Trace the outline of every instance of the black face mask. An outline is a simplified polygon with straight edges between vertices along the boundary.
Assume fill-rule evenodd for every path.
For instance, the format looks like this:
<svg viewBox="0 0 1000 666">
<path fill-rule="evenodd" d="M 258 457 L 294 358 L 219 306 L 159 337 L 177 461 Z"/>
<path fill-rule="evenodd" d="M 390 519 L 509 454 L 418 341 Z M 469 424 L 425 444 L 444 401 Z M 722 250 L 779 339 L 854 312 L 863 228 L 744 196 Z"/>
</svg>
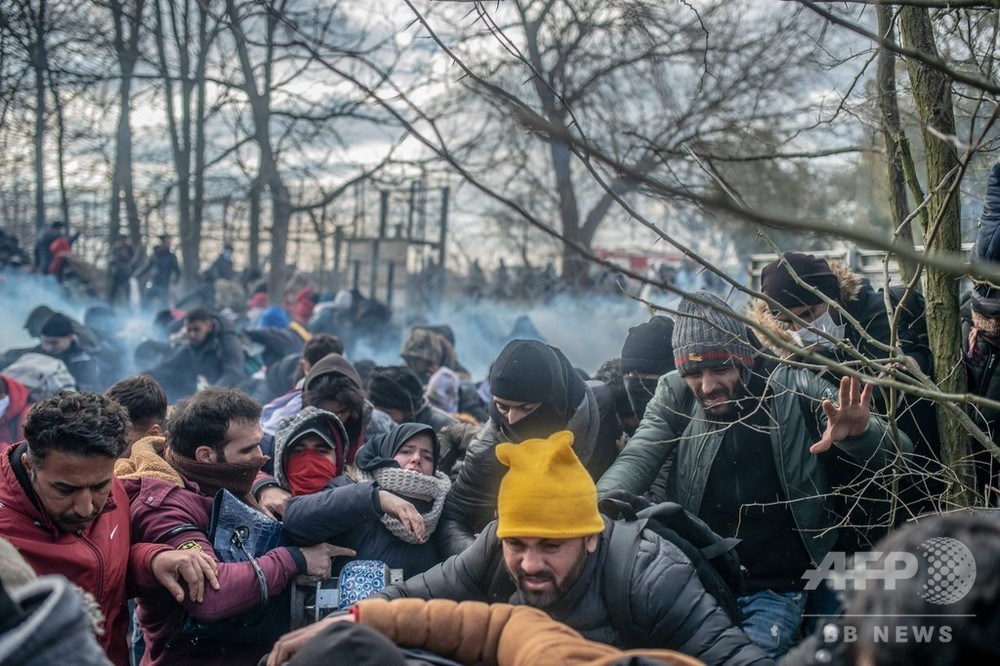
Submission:
<svg viewBox="0 0 1000 666">
<path fill-rule="evenodd" d="M 655 391 L 659 378 L 648 378 L 633 376 L 625 376 L 623 379 L 626 392 L 636 418 L 641 420 L 644 414 L 645 410 Z"/>
<path fill-rule="evenodd" d="M 491 401 L 489 409 L 491 417 L 500 427 L 503 434 L 516 443 L 527 439 L 546 438 L 557 432 L 566 428 L 567 419 L 553 403 L 543 403 L 533 412 L 512 425 L 499 412 L 496 408 L 496 403 Z"/>
</svg>

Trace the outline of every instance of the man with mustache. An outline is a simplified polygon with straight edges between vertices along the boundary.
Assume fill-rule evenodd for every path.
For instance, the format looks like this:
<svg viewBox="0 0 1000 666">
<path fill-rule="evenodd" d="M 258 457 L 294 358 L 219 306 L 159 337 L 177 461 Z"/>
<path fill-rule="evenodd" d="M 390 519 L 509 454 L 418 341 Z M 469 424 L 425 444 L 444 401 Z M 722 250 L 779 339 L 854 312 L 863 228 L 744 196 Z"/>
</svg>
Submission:
<svg viewBox="0 0 1000 666">
<path fill-rule="evenodd" d="M 858 379 L 844 376 L 838 389 L 809 371 L 780 364 L 753 349 L 747 328 L 719 298 L 702 290 L 679 303 L 672 339 L 677 369 L 663 376 L 636 432 L 597 485 L 601 494 L 620 488 L 639 494 L 648 491 L 662 465 L 673 463 L 666 484 L 666 499 L 678 502 L 705 521 L 719 536 L 739 538 L 738 554 L 749 575 L 742 595 L 738 599 L 745 631 L 752 641 L 776 658 L 787 652 L 798 632 L 806 600 L 803 573 L 821 562 L 837 540 L 838 526 L 831 507 L 834 486 L 829 468 L 836 455 L 850 459 L 855 470 L 881 469 L 897 454 L 884 421 L 870 414 L 871 384 L 861 389 Z M 900 451 L 912 451 L 910 440 L 900 432 Z"/>
<path fill-rule="evenodd" d="M 545 439 L 528 439 L 518 444 L 504 443 L 495 446 L 495 457 L 506 470 L 498 494 L 498 519 L 487 525 L 468 549 L 402 584 L 385 588 L 377 597 L 391 600 L 404 597 L 526 605 L 538 608 L 592 640 L 624 649 L 655 648 L 675 650 L 714 665 L 771 664 L 771 660 L 740 631 L 704 587 L 690 560 L 674 545 L 650 529 L 643 529 L 637 551 L 616 547 L 615 530 L 628 528 L 599 514 L 595 484 L 573 449 L 573 433 L 564 429 Z M 280 638 L 268 664 L 278 664 L 346 617 L 332 617 Z M 632 621 L 608 610 L 619 607 L 619 595 L 627 595 Z M 626 591 L 610 584 L 623 567 L 630 571 Z"/>
<path fill-rule="evenodd" d="M 104 396 L 87 392 L 62 392 L 33 406 L 24 423 L 25 442 L 0 450 L 0 530 L 39 575 L 60 574 L 93 597 L 99 605 L 105 628 L 98 641 L 114 666 L 128 666 L 127 629 L 127 598 L 138 593 L 159 593 L 162 584 L 164 598 L 198 605 L 204 600 L 206 588 L 218 588 L 215 563 L 199 553 L 141 541 L 131 529 L 129 499 L 123 484 L 113 476 L 114 466 L 125 447 L 130 422 L 124 408 Z"/>
</svg>

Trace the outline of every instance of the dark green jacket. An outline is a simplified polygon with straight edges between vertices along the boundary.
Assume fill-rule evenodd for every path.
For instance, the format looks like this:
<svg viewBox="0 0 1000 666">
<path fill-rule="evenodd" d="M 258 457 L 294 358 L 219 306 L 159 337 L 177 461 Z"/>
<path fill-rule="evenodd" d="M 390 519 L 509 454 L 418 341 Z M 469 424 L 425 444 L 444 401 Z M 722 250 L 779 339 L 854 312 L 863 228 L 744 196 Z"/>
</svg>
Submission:
<svg viewBox="0 0 1000 666">
<path fill-rule="evenodd" d="M 661 378 L 638 429 L 612 466 L 598 481 L 599 495 L 620 487 L 636 494 L 643 494 L 649 489 L 661 467 L 672 455 L 672 467 L 678 502 L 698 516 L 713 462 L 723 440 L 726 425 L 707 420 L 702 408 L 676 370 Z M 810 433 L 802 405 L 811 406 L 820 432 L 826 428 L 826 417 L 820 406 L 824 399 L 838 401 L 837 389 L 811 372 L 781 365 L 772 372 L 769 379 L 771 391 L 768 406 L 773 459 L 798 530 L 814 565 L 823 559 L 836 540 L 836 519 L 831 506 L 831 481 L 825 461 L 834 451 L 815 456 L 809 450 L 815 439 Z M 873 415 L 864 434 L 833 445 L 869 470 L 881 469 L 894 459 L 896 450 L 884 421 Z M 913 450 L 910 440 L 900 431 L 900 449 L 907 453 Z"/>
</svg>

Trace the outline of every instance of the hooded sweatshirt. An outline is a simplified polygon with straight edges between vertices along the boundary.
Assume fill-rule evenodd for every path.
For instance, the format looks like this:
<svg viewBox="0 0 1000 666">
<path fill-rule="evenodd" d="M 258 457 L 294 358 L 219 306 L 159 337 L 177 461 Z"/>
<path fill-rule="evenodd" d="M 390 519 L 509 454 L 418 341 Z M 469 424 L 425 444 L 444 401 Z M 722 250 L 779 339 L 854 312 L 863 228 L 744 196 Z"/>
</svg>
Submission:
<svg viewBox="0 0 1000 666">
<path fill-rule="evenodd" d="M 348 435 L 343 425 L 333 413 L 309 405 L 296 415 L 282 422 L 275 433 L 274 456 L 275 479 L 282 487 L 291 488 L 288 472 L 291 446 L 307 432 L 315 431 L 333 446 L 336 456 L 335 469 L 328 482 L 343 472 L 345 451 Z"/>
<path fill-rule="evenodd" d="M 305 380 L 303 387 L 303 392 L 308 391 L 313 384 L 321 377 L 332 375 L 338 375 L 346 378 L 366 396 L 361 376 L 354 367 L 346 358 L 339 354 L 329 354 L 313 365 Z M 388 426 L 384 423 L 374 422 L 374 407 L 366 398 L 361 417 L 354 423 L 344 424 L 349 436 L 349 445 L 346 455 L 346 464 L 353 464 L 355 456 L 365 441 L 367 432 L 373 425 L 377 425 L 380 432 L 391 430 L 392 426 Z M 391 419 L 381 411 L 377 413 L 383 416 L 391 423 Z M 371 435 L 378 434 L 372 431 Z"/>
</svg>

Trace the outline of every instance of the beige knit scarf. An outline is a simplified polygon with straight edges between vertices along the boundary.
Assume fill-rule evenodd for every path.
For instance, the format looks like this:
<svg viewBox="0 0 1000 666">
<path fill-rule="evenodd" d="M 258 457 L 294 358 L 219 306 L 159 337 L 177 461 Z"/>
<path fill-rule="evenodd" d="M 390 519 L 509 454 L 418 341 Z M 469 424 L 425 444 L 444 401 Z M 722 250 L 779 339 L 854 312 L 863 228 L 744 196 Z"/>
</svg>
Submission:
<svg viewBox="0 0 1000 666">
<path fill-rule="evenodd" d="M 439 470 L 432 477 L 419 472 L 392 467 L 381 467 L 370 473 L 359 470 L 349 470 L 348 475 L 358 482 L 373 480 L 383 489 L 398 496 L 419 499 L 433 502 L 432 507 L 425 513 L 421 513 L 426 527 L 424 537 L 419 539 L 406 530 L 398 519 L 388 514 L 382 516 L 383 525 L 396 537 L 408 543 L 415 544 L 425 543 L 435 530 L 440 518 L 445 498 L 451 486 L 451 480 Z"/>
</svg>

